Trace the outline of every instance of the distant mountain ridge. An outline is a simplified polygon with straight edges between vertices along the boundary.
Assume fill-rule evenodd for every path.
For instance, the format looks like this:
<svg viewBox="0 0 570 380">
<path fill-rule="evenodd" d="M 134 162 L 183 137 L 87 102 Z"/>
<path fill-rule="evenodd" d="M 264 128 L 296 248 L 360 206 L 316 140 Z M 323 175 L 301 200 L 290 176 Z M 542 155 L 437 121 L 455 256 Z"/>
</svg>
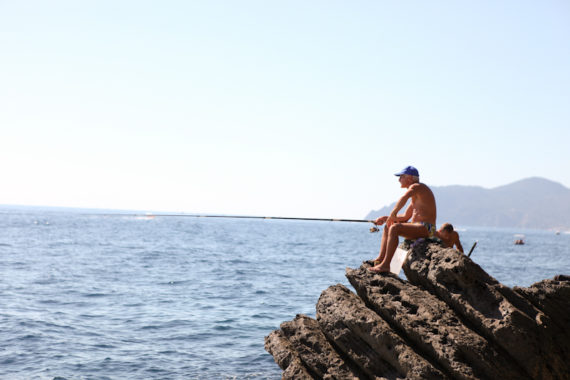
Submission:
<svg viewBox="0 0 570 380">
<path fill-rule="evenodd" d="M 476 186 L 465 186 L 457 185 L 437 187 L 430 186 L 435 195 L 437 206 L 437 225 L 447 222 L 457 225 L 497 227 L 508 227 L 563 230 L 570 230 L 570 190 L 559 183 L 541 177 L 531 177 L 506 185 L 490 189 Z M 365 219 L 373 219 L 379 216 L 388 215 L 394 206 L 395 202 L 388 206 L 372 211 L 367 215 Z"/>
</svg>

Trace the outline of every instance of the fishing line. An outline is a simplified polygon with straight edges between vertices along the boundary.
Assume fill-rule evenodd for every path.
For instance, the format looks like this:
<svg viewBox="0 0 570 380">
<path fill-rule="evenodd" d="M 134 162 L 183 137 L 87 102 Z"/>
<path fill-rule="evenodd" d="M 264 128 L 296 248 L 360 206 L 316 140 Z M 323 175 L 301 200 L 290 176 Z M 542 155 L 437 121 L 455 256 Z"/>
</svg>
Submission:
<svg viewBox="0 0 570 380">
<path fill-rule="evenodd" d="M 290 220 L 317 221 L 342 222 L 365 223 L 375 223 L 375 220 L 354 219 L 332 218 L 317 218 L 295 217 L 285 217 L 263 216 L 233 215 L 223 215 L 201 214 L 153 214 L 149 213 L 143 214 L 128 214 L 118 213 L 116 214 L 101 214 L 105 216 L 114 216 L 145 218 L 164 217 L 184 217 L 207 218 L 226 218 L 245 219 Z M 375 225 L 368 230 L 372 233 L 380 231 Z"/>
<path fill-rule="evenodd" d="M 330 218 L 316 218 L 294 217 L 285 217 L 263 216 L 230 215 L 221 215 L 199 214 L 153 214 L 149 213 L 143 214 L 129 214 L 117 213 L 115 214 L 99 214 L 105 216 L 142 217 L 146 217 L 150 218 L 155 217 L 185 217 L 208 218 L 228 218 L 251 219 L 266 219 L 289 220 L 323 221 L 342 222 L 359 222 L 374 223 L 374 220 L 352 219 Z"/>
<path fill-rule="evenodd" d="M 115 216 L 126 217 L 152 218 L 157 217 L 184 217 L 207 218 L 225 218 L 244 219 L 291 220 L 318 221 L 341 222 L 366 223 L 375 223 L 375 220 L 355 219 L 329 218 L 316 218 L 294 217 L 255 216 L 241 215 L 223 215 L 201 214 L 153 214 L 149 213 L 141 214 L 131 214 L 118 213 L 114 214 L 100 214 L 98 215 L 117 217 Z M 372 233 L 379 231 L 378 227 L 374 226 L 368 230 Z M 477 244 L 477 240 L 471 248 L 467 257 L 469 257 Z"/>
</svg>

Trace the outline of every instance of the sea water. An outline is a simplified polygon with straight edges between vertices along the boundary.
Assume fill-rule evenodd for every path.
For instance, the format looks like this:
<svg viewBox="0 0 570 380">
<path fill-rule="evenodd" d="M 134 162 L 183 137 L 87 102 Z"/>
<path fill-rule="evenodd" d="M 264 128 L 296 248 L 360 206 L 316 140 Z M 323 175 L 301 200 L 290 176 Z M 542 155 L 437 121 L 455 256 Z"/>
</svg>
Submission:
<svg viewBox="0 0 570 380">
<path fill-rule="evenodd" d="M 279 379 L 281 371 L 264 348 L 264 337 L 300 312 L 315 317 L 315 305 L 321 292 L 329 286 L 338 283 L 349 285 L 344 275 L 345 267 L 358 267 L 362 261 L 376 257 L 381 235 L 368 233 L 369 224 L 357 223 L 164 217 L 112 216 L 28 208 L 0 208 L 0 379 Z M 466 251 L 478 240 L 472 259 L 498 280 L 510 286 L 525 286 L 560 273 L 570 274 L 570 235 L 565 233 L 460 227 L 459 232 Z M 525 245 L 514 245 L 515 234 L 524 234 Z"/>
</svg>

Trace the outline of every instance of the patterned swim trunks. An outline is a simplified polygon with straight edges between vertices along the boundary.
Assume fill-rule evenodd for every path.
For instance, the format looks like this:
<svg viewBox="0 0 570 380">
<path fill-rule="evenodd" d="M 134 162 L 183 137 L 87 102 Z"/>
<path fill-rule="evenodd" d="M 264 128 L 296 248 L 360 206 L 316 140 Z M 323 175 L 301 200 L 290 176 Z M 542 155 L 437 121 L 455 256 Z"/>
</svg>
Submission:
<svg viewBox="0 0 570 380">
<path fill-rule="evenodd" d="M 428 238 L 435 238 L 436 228 L 435 224 L 433 224 L 425 222 L 419 222 L 424 226 L 425 226 L 428 231 Z"/>
</svg>

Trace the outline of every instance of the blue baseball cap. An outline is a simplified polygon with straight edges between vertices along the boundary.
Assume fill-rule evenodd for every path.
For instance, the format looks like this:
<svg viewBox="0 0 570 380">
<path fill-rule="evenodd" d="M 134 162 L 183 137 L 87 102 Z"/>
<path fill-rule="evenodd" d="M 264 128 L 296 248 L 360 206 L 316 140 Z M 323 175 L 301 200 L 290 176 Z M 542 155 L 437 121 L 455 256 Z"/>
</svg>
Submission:
<svg viewBox="0 0 570 380">
<path fill-rule="evenodd" d="M 395 176 L 400 176 L 405 174 L 408 175 L 415 176 L 419 177 L 419 173 L 417 169 L 415 167 L 411 166 L 408 166 L 406 167 L 398 173 L 395 174 Z"/>
</svg>

